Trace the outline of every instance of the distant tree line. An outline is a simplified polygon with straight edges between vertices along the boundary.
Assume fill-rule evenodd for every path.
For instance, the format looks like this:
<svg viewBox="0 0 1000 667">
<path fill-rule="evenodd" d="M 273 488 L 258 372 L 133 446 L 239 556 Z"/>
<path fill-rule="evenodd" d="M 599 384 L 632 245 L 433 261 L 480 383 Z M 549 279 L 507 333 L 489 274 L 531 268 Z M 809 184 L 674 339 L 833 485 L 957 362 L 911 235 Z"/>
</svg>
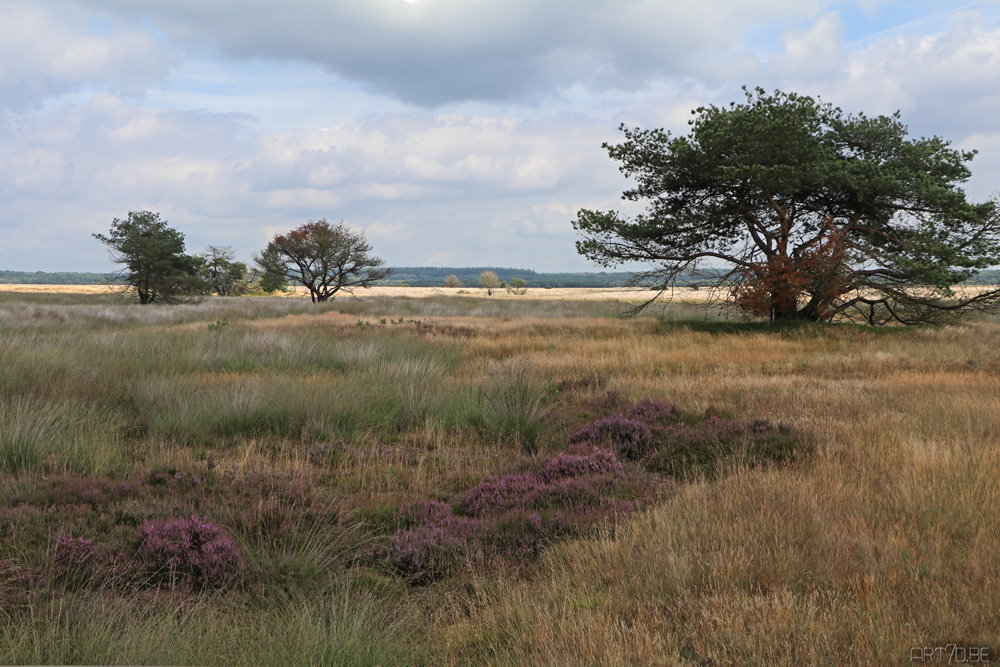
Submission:
<svg viewBox="0 0 1000 667">
<path fill-rule="evenodd" d="M 527 269 L 495 267 L 399 267 L 392 269 L 392 276 L 372 283 L 382 285 L 406 285 L 416 287 L 477 287 L 482 273 L 487 270 L 496 273 L 500 281 L 506 284 L 522 279 L 528 288 L 571 288 L 576 287 L 609 288 L 633 285 L 655 287 L 654 280 L 635 281 L 635 274 L 626 272 L 545 273 Z M 221 295 L 243 294 L 248 287 L 247 278 L 253 276 L 253 270 L 244 263 L 234 261 L 230 248 L 210 246 L 201 256 L 205 261 L 202 272 Z M 115 274 L 79 272 L 34 272 L 0 271 L 0 284 L 38 284 L 69 285 L 102 284 L 115 279 Z M 702 269 L 683 275 L 677 282 L 683 286 L 698 286 L 701 282 L 709 283 L 717 277 L 713 269 Z M 976 277 L 975 284 L 996 284 L 1000 279 L 1000 271 L 984 271 Z"/>
<path fill-rule="evenodd" d="M 0 284 L 18 284 L 35 285 L 42 284 L 65 285 L 85 285 L 105 283 L 112 274 L 85 272 L 29 272 L 0 270 Z"/>
<path fill-rule="evenodd" d="M 480 276 L 485 272 L 491 272 L 497 275 L 500 282 L 508 284 L 515 280 L 523 280 L 527 288 L 569 288 L 576 287 L 599 288 L 620 287 L 634 284 L 634 274 L 629 272 L 617 272 L 543 273 L 528 269 L 482 266 L 484 267 L 393 267 L 391 279 L 379 283 L 387 285 L 398 285 L 403 284 L 414 287 L 474 287 L 479 285 Z M 698 280 L 698 276 L 693 274 L 687 278 L 689 282 Z M 652 286 L 652 282 L 648 281 L 642 285 Z M 456 279 L 461 285 L 455 284 Z M 449 280 L 452 275 L 455 279 Z"/>
</svg>

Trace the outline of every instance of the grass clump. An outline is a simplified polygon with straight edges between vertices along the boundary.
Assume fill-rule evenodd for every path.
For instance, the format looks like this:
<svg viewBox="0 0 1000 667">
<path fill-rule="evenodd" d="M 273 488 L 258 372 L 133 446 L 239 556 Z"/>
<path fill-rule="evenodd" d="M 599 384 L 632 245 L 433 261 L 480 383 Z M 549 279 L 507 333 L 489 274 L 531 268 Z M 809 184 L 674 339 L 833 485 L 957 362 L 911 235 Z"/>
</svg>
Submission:
<svg viewBox="0 0 1000 667">
<path fill-rule="evenodd" d="M 542 385 L 531 366 L 525 361 L 501 365 L 482 393 L 480 406 L 481 426 L 490 433 L 513 439 L 528 451 L 534 451 L 539 437 L 544 430 L 546 417 L 551 408 L 545 403 L 546 396 Z"/>
<path fill-rule="evenodd" d="M 61 442 L 66 431 L 66 413 L 57 405 L 28 398 L 0 399 L 0 471 L 15 475 L 38 468 L 50 450 Z"/>
</svg>

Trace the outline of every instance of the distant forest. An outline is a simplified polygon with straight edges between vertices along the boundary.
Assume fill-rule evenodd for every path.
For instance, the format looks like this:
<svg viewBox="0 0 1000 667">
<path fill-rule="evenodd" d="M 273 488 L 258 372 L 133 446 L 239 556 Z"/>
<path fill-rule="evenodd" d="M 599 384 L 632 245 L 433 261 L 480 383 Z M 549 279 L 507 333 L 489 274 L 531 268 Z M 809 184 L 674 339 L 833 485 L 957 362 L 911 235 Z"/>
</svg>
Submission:
<svg viewBox="0 0 1000 667">
<path fill-rule="evenodd" d="M 395 267 L 391 276 L 380 284 L 397 285 L 403 284 L 415 287 L 444 287 L 446 277 L 453 274 L 467 287 L 477 287 L 480 275 L 484 271 L 492 271 L 496 273 L 500 281 L 509 282 L 514 279 L 523 279 L 529 288 L 560 287 L 613 287 L 624 286 L 634 274 L 623 272 L 577 273 L 540 273 L 533 270 L 504 267 Z"/>
<path fill-rule="evenodd" d="M 0 270 L 0 284 L 43 284 L 66 285 L 85 285 L 106 283 L 110 274 L 79 272 L 32 272 L 6 271 Z"/>
<path fill-rule="evenodd" d="M 524 280 L 527 286 L 533 288 L 592 287 L 619 287 L 627 285 L 633 277 L 632 273 L 622 272 L 541 273 L 528 269 L 500 267 L 395 267 L 392 275 L 380 283 L 387 286 L 402 285 L 417 287 L 443 287 L 447 276 L 454 275 L 467 287 L 477 287 L 480 274 L 484 271 L 494 271 L 501 281 L 508 282 L 516 278 Z M 109 274 L 81 272 L 25 272 L 0 270 L 0 284 L 51 284 L 66 285 L 103 284 L 109 279 Z M 980 285 L 1000 285 L 1000 270 L 993 269 L 981 272 L 966 283 Z M 710 281 L 718 275 L 711 268 L 678 280 L 679 285 L 689 285 Z"/>
</svg>

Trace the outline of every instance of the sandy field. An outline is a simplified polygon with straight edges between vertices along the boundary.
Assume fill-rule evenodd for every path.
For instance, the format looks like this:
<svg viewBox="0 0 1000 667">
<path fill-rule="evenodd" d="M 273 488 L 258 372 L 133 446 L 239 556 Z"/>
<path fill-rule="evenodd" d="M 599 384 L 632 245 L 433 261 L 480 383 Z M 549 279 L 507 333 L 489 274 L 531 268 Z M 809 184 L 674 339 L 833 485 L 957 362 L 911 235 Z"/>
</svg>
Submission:
<svg viewBox="0 0 1000 667">
<path fill-rule="evenodd" d="M 524 295 L 509 294 L 503 289 L 495 290 L 491 298 L 500 299 L 525 299 L 598 300 L 643 301 L 653 296 L 655 292 L 642 288 L 529 288 Z M 486 297 L 486 291 L 481 288 L 468 288 L 454 289 L 435 287 L 372 287 L 374 288 L 356 290 L 355 296 L 403 296 L 415 298 L 422 298 L 434 296 L 453 296 Z M 46 293 L 77 293 L 98 294 L 110 292 L 106 285 L 46 285 L 0 284 L 0 292 Z M 680 288 L 673 293 L 676 299 L 687 301 L 704 301 L 711 295 L 711 291 Z M 302 287 L 297 287 L 289 297 L 305 297 L 309 293 Z"/>
<path fill-rule="evenodd" d="M 639 302 L 646 301 L 655 295 L 654 291 L 644 288 L 529 288 L 525 295 L 515 295 L 503 289 L 495 290 L 490 299 L 542 299 L 565 300 L 605 300 Z M 378 296 L 421 298 L 441 296 L 487 297 L 486 289 L 470 287 L 456 289 L 439 287 L 411 287 L 382 286 L 356 290 L 355 295 L 359 297 Z M 76 293 L 95 294 L 108 293 L 111 289 L 105 285 L 46 285 L 0 284 L 0 292 L 45 293 Z M 690 303 L 703 303 L 713 300 L 723 299 L 728 295 L 723 291 L 708 289 L 678 288 L 666 291 L 664 299 Z M 995 286 L 969 286 L 954 289 L 958 294 L 971 294 L 995 288 Z M 299 285 L 287 294 L 287 298 L 306 298 L 309 292 Z M 348 297 L 342 293 L 339 297 Z"/>
</svg>

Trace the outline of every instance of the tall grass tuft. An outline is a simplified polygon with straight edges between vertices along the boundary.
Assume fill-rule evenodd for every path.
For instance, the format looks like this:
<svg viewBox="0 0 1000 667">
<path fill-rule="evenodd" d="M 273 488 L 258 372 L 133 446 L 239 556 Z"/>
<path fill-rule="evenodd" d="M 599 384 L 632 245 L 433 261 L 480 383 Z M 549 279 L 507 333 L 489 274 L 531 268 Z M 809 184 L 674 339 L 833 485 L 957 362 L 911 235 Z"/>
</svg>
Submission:
<svg viewBox="0 0 1000 667">
<path fill-rule="evenodd" d="M 12 400 L 0 402 L 0 470 L 10 474 L 17 474 L 36 469 L 56 443 L 61 441 L 66 429 L 65 409 L 60 406 L 26 398 L 17 398 Z"/>
<path fill-rule="evenodd" d="M 229 598 L 203 597 L 182 601 L 175 598 L 139 595 L 117 598 L 100 593 L 86 594 L 56 602 L 36 605 L 19 623 L 0 623 L 0 664 L 214 664 L 237 665 L 405 665 L 414 662 L 410 651 L 400 640 L 408 617 L 347 584 L 303 599 L 292 598 L 280 604 L 254 609 Z"/>
<path fill-rule="evenodd" d="M 533 451 L 545 426 L 545 419 L 551 408 L 545 404 L 545 395 L 542 385 L 528 360 L 521 359 L 516 361 L 502 364 L 482 393 L 480 407 L 483 427 L 491 433 L 510 438 L 521 444 L 526 450 Z"/>
</svg>

